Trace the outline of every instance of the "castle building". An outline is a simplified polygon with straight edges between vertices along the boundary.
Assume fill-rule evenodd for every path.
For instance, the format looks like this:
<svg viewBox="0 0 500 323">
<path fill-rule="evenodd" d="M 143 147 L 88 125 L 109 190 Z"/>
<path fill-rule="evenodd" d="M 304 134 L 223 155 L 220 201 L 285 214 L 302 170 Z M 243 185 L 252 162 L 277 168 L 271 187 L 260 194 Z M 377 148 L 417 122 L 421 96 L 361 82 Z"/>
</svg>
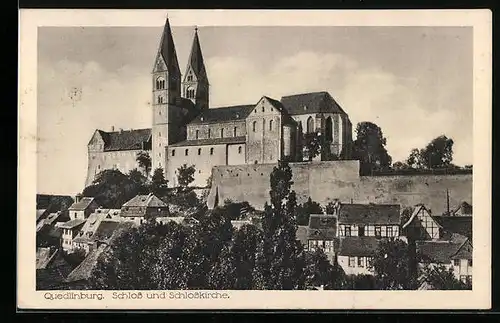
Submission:
<svg viewBox="0 0 500 323">
<path fill-rule="evenodd" d="M 278 101 L 265 95 L 251 104 L 223 107 L 209 107 L 209 80 L 204 61 L 197 29 L 195 29 L 191 51 L 184 75 L 180 71 L 171 28 L 167 17 L 152 71 L 152 128 L 147 129 L 110 131 L 96 130 L 88 144 L 88 170 L 86 186 L 90 185 L 98 173 L 106 169 L 117 169 L 124 173 L 138 167 L 136 160 L 137 152 L 148 151 L 152 161 L 152 169 L 163 168 L 170 187 L 177 185 L 177 169 L 184 164 L 194 165 L 196 169 L 194 186 L 205 186 L 214 166 L 249 164 L 266 164 L 275 163 L 279 160 L 302 161 L 304 157 L 304 133 L 320 133 L 322 151 L 314 160 L 349 159 L 352 141 L 352 125 L 347 115 L 327 91 L 284 96 Z"/>
</svg>

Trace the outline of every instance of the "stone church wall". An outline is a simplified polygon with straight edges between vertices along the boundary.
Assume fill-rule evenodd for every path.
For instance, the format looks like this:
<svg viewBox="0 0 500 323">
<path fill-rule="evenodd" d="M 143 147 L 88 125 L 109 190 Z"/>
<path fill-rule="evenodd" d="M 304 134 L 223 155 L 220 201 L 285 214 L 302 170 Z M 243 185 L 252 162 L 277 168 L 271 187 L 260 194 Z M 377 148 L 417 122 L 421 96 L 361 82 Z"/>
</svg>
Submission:
<svg viewBox="0 0 500 323">
<path fill-rule="evenodd" d="M 423 203 L 436 214 L 440 214 L 446 210 L 446 189 L 449 190 L 451 207 L 456 207 L 462 200 L 472 204 L 472 175 L 416 175 L 378 176 L 359 176 L 359 161 L 327 161 L 329 162 L 297 163 L 291 163 L 294 183 L 292 189 L 296 191 L 299 203 L 305 202 L 309 196 L 314 200 L 324 205 L 333 199 L 337 198 L 343 203 L 377 203 L 385 204 L 389 203 L 400 204 L 404 207 Z M 262 209 L 269 196 L 269 176 L 276 164 L 261 164 L 257 165 L 219 166 L 213 168 L 213 179 L 211 191 L 208 200 L 209 207 L 213 206 L 216 190 L 221 204 L 226 198 L 235 201 L 247 201 L 257 209 Z"/>
<path fill-rule="evenodd" d="M 138 167 L 136 159 L 137 153 L 142 150 L 128 150 L 126 151 L 119 151 L 97 152 L 89 152 L 88 157 L 88 166 L 87 177 L 85 183 L 85 187 L 89 186 L 93 181 L 96 175 L 100 172 L 106 169 L 116 169 L 125 174 L 126 174 L 131 170 Z"/>
</svg>

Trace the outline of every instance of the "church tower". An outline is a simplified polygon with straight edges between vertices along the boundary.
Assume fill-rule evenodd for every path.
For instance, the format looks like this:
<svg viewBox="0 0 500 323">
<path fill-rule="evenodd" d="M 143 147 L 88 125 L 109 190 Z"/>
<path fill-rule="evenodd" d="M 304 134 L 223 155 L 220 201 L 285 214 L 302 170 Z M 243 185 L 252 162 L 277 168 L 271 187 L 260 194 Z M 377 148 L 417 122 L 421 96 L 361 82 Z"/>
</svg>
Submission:
<svg viewBox="0 0 500 323">
<path fill-rule="evenodd" d="M 153 88 L 152 95 L 153 118 L 152 123 L 152 170 L 162 167 L 165 171 L 166 149 L 167 146 L 180 140 L 179 136 L 183 133 L 182 129 L 183 125 L 183 113 L 180 105 L 181 101 L 181 75 L 170 25 L 167 18 L 161 38 L 152 73 L 152 84 Z"/>
<path fill-rule="evenodd" d="M 195 32 L 191 50 L 182 85 L 184 98 L 190 99 L 200 111 L 209 107 L 209 84 L 199 40 L 197 28 L 195 28 Z"/>
</svg>

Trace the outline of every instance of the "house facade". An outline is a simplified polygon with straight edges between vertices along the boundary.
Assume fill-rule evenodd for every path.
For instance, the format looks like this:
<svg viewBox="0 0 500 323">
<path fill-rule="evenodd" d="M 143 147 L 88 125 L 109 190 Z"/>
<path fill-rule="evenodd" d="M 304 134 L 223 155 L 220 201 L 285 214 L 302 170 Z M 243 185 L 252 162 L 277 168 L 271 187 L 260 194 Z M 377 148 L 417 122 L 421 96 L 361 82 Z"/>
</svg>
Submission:
<svg viewBox="0 0 500 323">
<path fill-rule="evenodd" d="M 103 209 L 99 208 L 86 219 L 84 226 L 78 231 L 76 236 L 73 240 L 73 249 L 79 249 L 84 250 L 86 254 L 88 254 L 97 237 L 96 233 L 100 226 L 103 221 L 113 221 L 117 223 L 121 221 L 120 210 L 110 209 Z"/>
<path fill-rule="evenodd" d="M 68 210 L 69 212 L 69 216 L 71 220 L 78 219 L 85 219 L 99 207 L 99 206 L 93 197 L 82 197 L 81 195 L 77 195 L 74 203 L 70 206 Z"/>
<path fill-rule="evenodd" d="M 168 205 L 152 193 L 147 195 L 138 195 L 133 198 L 124 204 L 123 205 L 120 212 L 120 216 L 126 221 L 131 221 L 138 225 L 144 224 L 146 220 L 158 218 L 168 217 L 170 214 Z"/>
<path fill-rule="evenodd" d="M 71 220 L 60 225 L 59 227 L 62 231 L 61 246 L 63 250 L 69 252 L 73 252 L 73 240 L 76 236 L 85 223 L 87 219 L 77 218 L 72 220 Z"/>
</svg>

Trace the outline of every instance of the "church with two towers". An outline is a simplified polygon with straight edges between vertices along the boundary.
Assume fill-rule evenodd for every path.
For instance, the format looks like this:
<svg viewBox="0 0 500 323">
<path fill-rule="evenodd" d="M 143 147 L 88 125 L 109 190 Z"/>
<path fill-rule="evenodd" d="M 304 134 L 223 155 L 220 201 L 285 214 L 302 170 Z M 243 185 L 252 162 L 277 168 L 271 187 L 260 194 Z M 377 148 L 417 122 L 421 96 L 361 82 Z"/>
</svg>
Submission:
<svg viewBox="0 0 500 323">
<path fill-rule="evenodd" d="M 85 186 L 91 185 L 97 174 L 106 169 L 116 169 L 125 174 L 138 167 L 136 159 L 138 152 L 145 151 L 151 156 L 152 170 L 162 168 L 171 187 L 177 186 L 177 169 L 184 164 L 192 165 L 196 168 L 194 186 L 205 187 L 213 166 L 248 164 L 271 164 L 284 159 L 294 162 L 304 161 L 304 133 L 320 133 L 321 151 L 316 160 L 349 159 L 352 142 L 352 125 L 348 116 L 328 92 L 292 94 L 277 100 L 267 96 L 260 97 L 254 103 L 225 107 L 211 107 L 209 99 L 209 79 L 204 61 L 197 29 L 195 29 L 193 43 L 184 76 L 179 67 L 171 27 L 167 18 L 163 31 L 151 75 L 152 99 L 152 127 L 146 129 L 116 130 L 95 130 L 88 144 L 88 168 Z"/>
</svg>

